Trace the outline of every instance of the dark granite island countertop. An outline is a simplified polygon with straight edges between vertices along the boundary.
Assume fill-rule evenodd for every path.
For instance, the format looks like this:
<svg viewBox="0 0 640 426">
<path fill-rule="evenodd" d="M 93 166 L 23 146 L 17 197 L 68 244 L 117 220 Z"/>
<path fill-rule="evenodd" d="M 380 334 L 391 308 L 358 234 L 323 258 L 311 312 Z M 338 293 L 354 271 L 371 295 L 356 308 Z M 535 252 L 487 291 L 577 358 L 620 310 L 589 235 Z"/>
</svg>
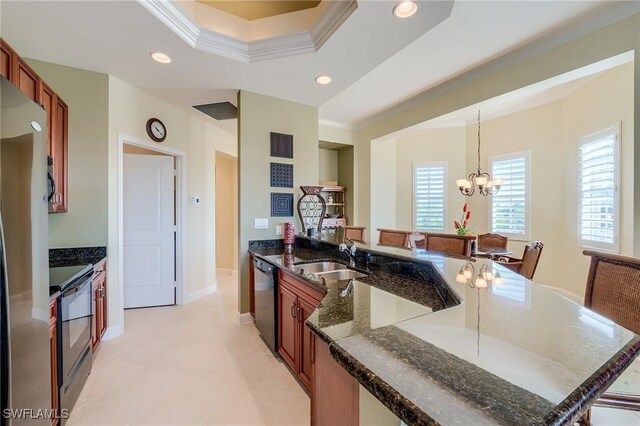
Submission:
<svg viewBox="0 0 640 426">
<path fill-rule="evenodd" d="M 74 266 L 86 264 L 90 264 L 95 265 L 104 259 L 107 255 L 107 248 L 104 246 L 98 246 L 94 247 L 62 248 L 54 248 L 49 250 L 49 267 L 59 267 Z"/>
<path fill-rule="evenodd" d="M 347 281 L 329 283 L 327 295 L 306 323 L 318 336 L 329 343 L 331 356 L 366 389 L 407 424 L 477 425 L 572 424 L 640 354 L 640 337 L 592 312 L 488 260 L 470 261 L 476 272 L 484 265 L 501 275 L 502 283 L 478 289 L 456 281 L 461 268 L 469 261 L 417 250 L 388 249 L 359 244 L 357 268 L 369 269 L 369 276 L 355 281 L 352 292 L 344 298 L 339 295 Z M 324 259 L 347 260 L 334 245 L 296 236 L 296 247 L 291 255 L 285 256 L 281 246 L 257 243 L 249 246 L 253 253 L 290 273 L 293 263 Z M 629 369 L 631 382 L 640 383 L 638 369 Z"/>
</svg>

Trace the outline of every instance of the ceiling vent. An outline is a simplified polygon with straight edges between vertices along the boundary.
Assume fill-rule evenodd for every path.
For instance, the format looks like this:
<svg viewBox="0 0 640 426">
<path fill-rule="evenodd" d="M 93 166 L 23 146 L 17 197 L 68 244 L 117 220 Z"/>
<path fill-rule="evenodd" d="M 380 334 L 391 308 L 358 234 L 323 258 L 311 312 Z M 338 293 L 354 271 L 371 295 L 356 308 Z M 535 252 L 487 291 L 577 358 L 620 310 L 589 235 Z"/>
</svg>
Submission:
<svg viewBox="0 0 640 426">
<path fill-rule="evenodd" d="M 230 102 L 226 101 L 227 102 L 222 102 L 207 104 L 192 106 L 194 108 L 211 117 L 219 121 L 221 120 L 234 119 L 238 117 L 237 107 Z"/>
</svg>

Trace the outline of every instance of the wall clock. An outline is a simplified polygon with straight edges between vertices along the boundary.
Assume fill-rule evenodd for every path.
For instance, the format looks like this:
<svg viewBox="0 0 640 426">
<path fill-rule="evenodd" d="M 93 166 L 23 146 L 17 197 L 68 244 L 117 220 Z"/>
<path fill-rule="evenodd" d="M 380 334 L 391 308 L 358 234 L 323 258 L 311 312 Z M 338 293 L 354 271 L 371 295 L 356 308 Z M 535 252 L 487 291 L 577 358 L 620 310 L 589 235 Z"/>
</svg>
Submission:
<svg viewBox="0 0 640 426">
<path fill-rule="evenodd" d="M 150 118 L 147 122 L 146 126 L 146 130 L 148 134 L 151 139 L 157 142 L 162 142 L 166 139 L 167 133 L 165 125 L 157 118 Z"/>
</svg>

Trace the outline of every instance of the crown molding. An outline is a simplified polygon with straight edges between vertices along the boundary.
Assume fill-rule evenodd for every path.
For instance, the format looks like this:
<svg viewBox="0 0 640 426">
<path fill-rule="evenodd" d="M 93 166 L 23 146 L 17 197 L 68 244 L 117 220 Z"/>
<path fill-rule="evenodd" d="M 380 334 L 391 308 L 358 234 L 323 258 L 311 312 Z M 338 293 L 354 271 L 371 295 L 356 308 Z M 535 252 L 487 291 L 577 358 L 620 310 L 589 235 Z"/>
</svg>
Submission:
<svg viewBox="0 0 640 426">
<path fill-rule="evenodd" d="M 166 0 L 138 0 L 138 3 L 144 7 L 153 15 L 191 46 L 195 47 L 201 28 L 193 21 L 189 15 L 175 5 L 172 1 Z"/>
<path fill-rule="evenodd" d="M 322 119 L 319 119 L 319 124 L 322 125 L 330 127 L 343 129 L 352 130 L 354 129 L 354 126 L 347 124 L 339 122 Z"/>
<path fill-rule="evenodd" d="M 176 5 L 174 0 L 137 0 L 140 4 L 194 49 L 246 63 L 261 61 L 308 53 L 316 52 L 357 8 L 357 0 L 330 2 L 309 31 L 265 39 L 246 42 L 224 34 L 201 27 L 194 20 L 186 11 Z"/>
<path fill-rule="evenodd" d="M 356 0 L 350 0 L 348 1 L 330 1 L 325 10 L 309 31 L 312 40 L 317 51 L 358 7 Z"/>
</svg>

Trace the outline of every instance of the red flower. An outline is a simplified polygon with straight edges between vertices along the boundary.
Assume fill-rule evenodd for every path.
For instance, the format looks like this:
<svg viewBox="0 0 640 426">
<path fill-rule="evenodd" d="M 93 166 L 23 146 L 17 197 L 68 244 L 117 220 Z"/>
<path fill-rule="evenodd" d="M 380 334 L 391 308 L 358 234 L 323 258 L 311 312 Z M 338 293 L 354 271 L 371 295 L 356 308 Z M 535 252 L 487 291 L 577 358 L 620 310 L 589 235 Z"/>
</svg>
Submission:
<svg viewBox="0 0 640 426">
<path fill-rule="evenodd" d="M 468 207 L 466 202 L 463 207 L 463 212 L 467 212 Z"/>
<path fill-rule="evenodd" d="M 470 217 L 471 212 L 469 211 L 467 211 L 465 222 L 466 222 L 466 219 L 467 221 Z"/>
<path fill-rule="evenodd" d="M 459 225 L 458 221 L 454 221 L 454 227 L 456 230 L 460 228 L 460 223 Z"/>
</svg>

